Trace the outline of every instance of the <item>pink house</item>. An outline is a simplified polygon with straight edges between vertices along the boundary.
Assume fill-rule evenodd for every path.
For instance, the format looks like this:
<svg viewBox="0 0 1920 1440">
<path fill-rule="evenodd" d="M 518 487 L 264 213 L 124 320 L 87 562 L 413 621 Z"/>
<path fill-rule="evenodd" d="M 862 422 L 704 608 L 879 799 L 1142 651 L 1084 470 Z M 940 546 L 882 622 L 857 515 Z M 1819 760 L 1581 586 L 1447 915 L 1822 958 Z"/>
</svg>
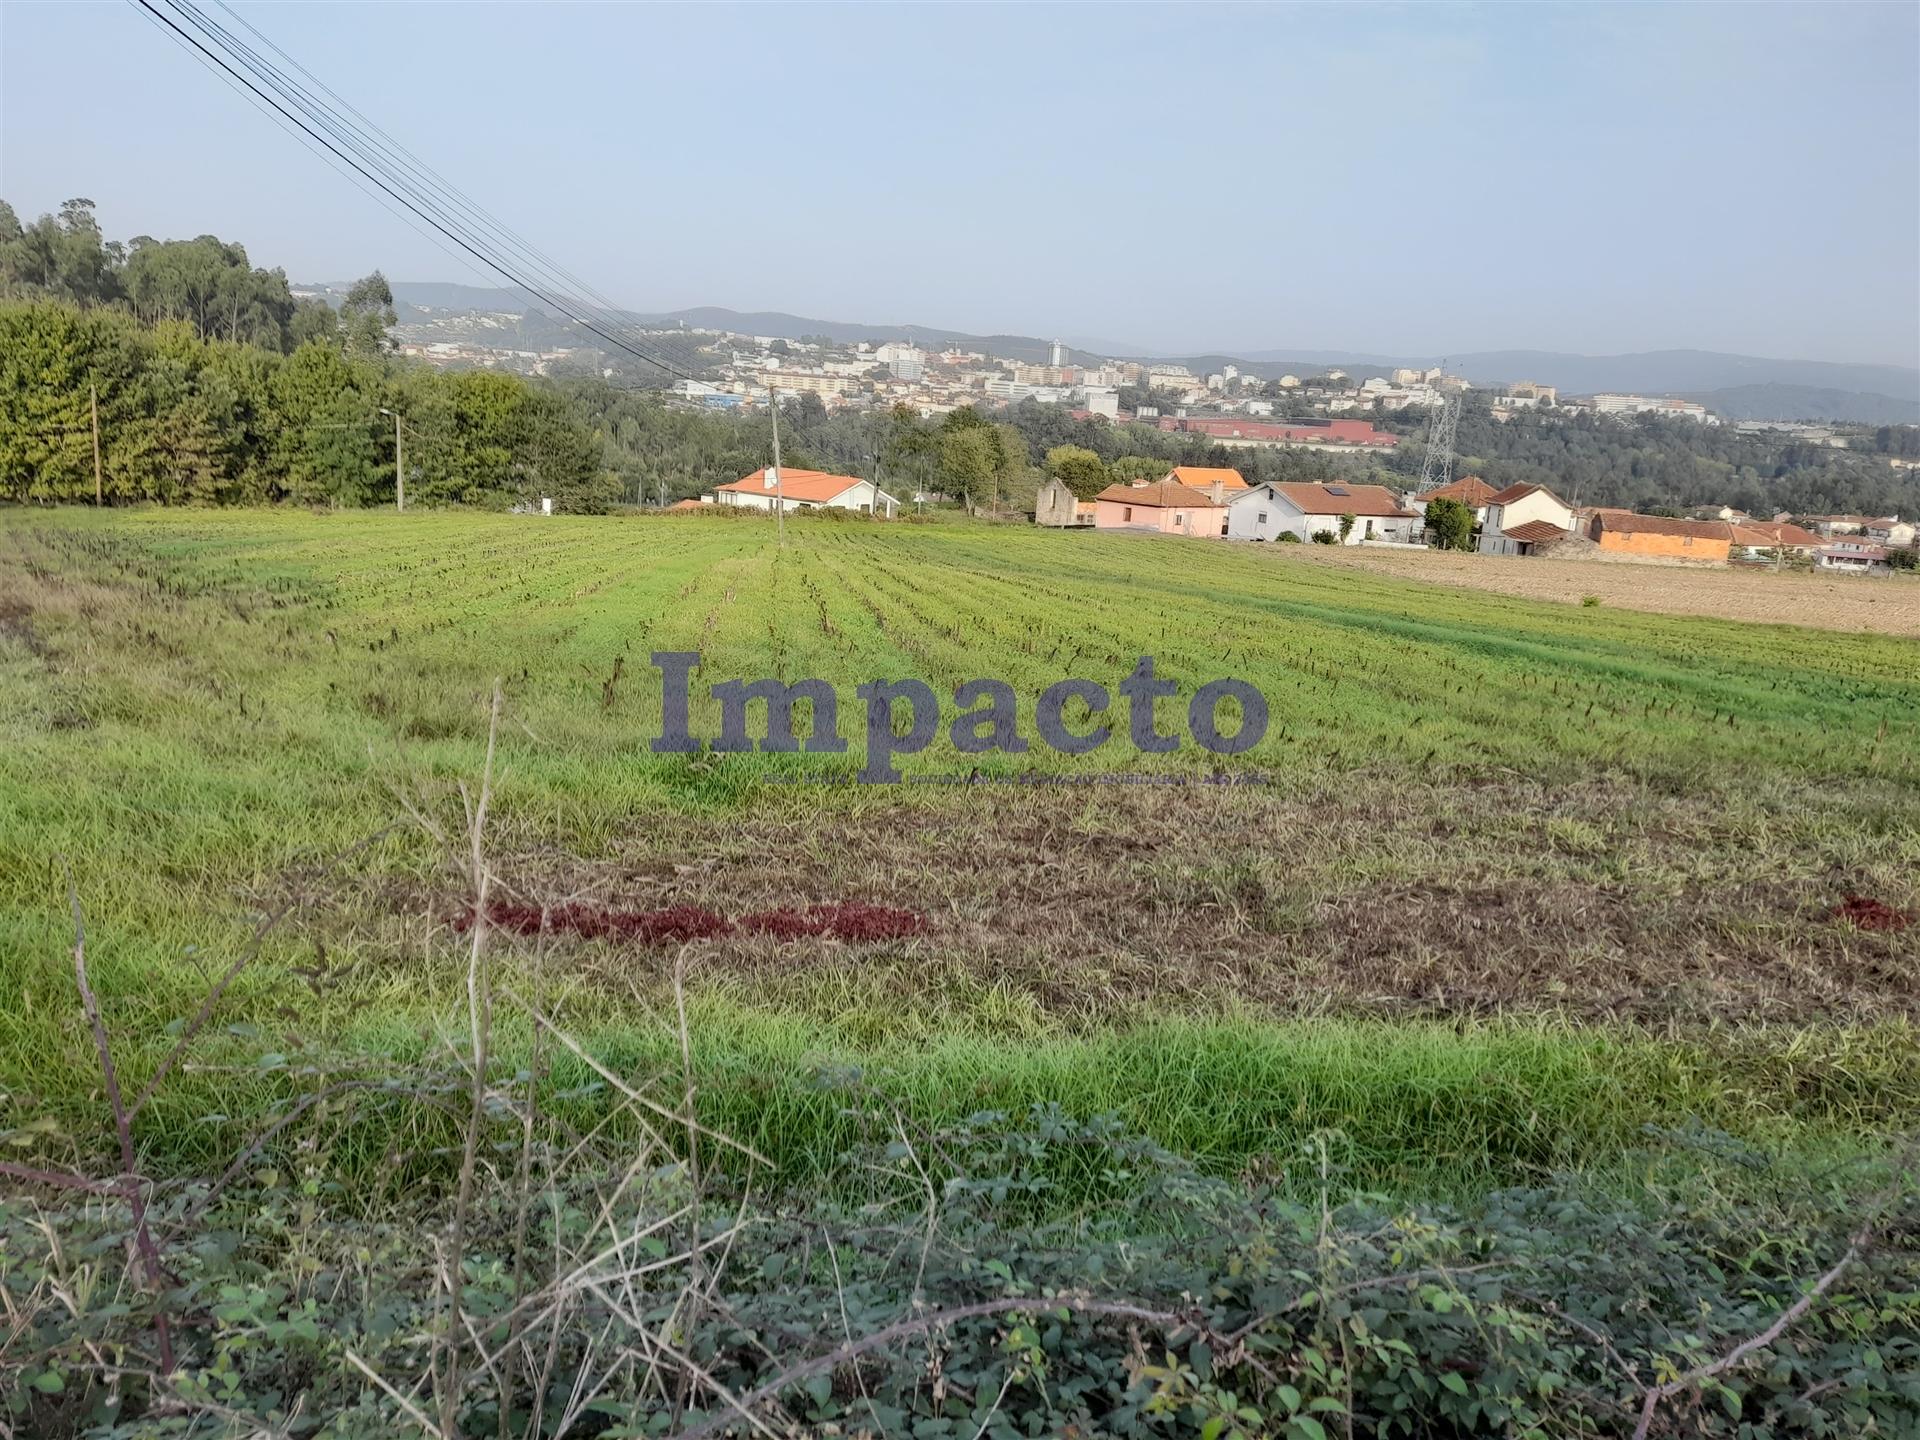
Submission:
<svg viewBox="0 0 1920 1440">
<path fill-rule="evenodd" d="M 1113 484 L 1098 494 L 1094 502 L 1094 525 L 1096 529 L 1153 531 L 1169 534 L 1217 538 L 1224 534 L 1228 512 L 1225 506 L 1205 491 L 1169 479 L 1140 485 Z"/>
</svg>

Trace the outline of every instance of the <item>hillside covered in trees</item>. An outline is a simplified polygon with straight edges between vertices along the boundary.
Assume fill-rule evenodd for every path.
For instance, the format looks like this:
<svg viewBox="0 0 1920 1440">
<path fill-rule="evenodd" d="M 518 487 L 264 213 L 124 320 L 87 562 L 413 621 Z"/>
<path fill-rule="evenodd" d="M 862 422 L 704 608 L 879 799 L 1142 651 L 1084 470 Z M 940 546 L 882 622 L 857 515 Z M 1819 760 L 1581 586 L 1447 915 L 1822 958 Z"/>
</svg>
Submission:
<svg viewBox="0 0 1920 1440">
<path fill-rule="evenodd" d="M 1531 411 L 1497 422 L 1484 404 L 1468 403 L 1460 415 L 1456 445 L 1463 465 L 1499 487 L 1522 481 L 1547 484 L 1571 503 L 1624 506 L 1644 510 L 1724 503 L 1756 514 L 1795 513 L 1920 514 L 1920 472 L 1893 467 L 1888 460 L 1920 453 L 1920 427 L 1883 427 L 1853 436 L 1849 449 L 1648 414 L 1628 419 L 1594 415 L 1552 419 Z M 1418 445 L 1402 445 L 1385 463 L 1397 473 L 1418 477 L 1422 455 Z"/>
<path fill-rule="evenodd" d="M 506 506 L 552 496 L 561 509 L 585 512 L 692 497 L 764 465 L 772 454 L 770 417 L 675 410 L 661 393 L 579 374 L 531 380 L 489 370 L 439 371 L 394 355 L 392 290 L 377 271 L 346 289 L 338 306 L 293 294 L 283 271 L 255 267 L 242 246 L 217 239 L 106 241 L 85 199 L 26 225 L 0 201 L 0 499 L 172 503 L 292 503 L 332 508 L 393 503 L 399 438 L 408 504 Z M 927 420 L 911 410 L 830 412 L 806 394 L 783 406 L 783 456 L 790 465 L 868 475 L 901 497 L 934 493 L 995 510 L 1027 509 L 1044 474 L 1056 474 L 1084 498 L 1113 481 L 1157 476 L 1174 464 L 1235 465 L 1249 480 L 1370 479 L 1403 486 L 1420 474 L 1424 417 L 1411 411 L 1394 418 L 1406 441 L 1393 452 L 1349 456 L 1304 450 L 1228 448 L 1206 438 L 1087 418 L 1027 399 L 996 413 L 965 409 Z M 1459 423 L 1459 471 L 1476 470 L 1492 483 L 1545 482 L 1571 501 L 1648 508 L 1727 503 L 1754 511 L 1920 513 L 1920 477 L 1887 461 L 1920 454 L 1920 429 L 1899 426 L 1864 433 L 1846 450 L 1670 420 L 1520 416 L 1502 423 L 1473 395 Z"/>
<path fill-rule="evenodd" d="M 394 319 L 390 288 L 378 271 L 353 285 L 339 308 L 293 295 L 283 272 L 252 267 L 243 248 L 206 235 L 189 241 L 106 242 L 86 200 L 76 200 L 26 226 L 0 201 L 0 495 L 19 501 L 254 503 L 281 501 L 333 507 L 392 502 L 396 477 L 396 437 L 404 450 L 408 500 L 421 503 L 504 504 L 546 493 L 577 509 L 599 508 L 618 496 L 598 439 L 561 393 L 487 371 L 447 374 L 397 361 L 387 336 Z"/>
</svg>

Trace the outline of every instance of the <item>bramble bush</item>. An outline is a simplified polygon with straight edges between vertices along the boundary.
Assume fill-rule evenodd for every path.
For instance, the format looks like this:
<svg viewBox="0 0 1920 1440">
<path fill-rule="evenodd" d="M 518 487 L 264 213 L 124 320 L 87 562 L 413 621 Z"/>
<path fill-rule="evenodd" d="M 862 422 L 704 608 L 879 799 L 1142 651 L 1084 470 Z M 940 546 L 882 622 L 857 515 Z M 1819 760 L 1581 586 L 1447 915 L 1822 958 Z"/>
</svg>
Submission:
<svg viewBox="0 0 1920 1440">
<path fill-rule="evenodd" d="M 491 1176 L 466 1220 L 459 1299 L 450 1303 L 447 1217 L 440 1207 L 370 1205 L 311 1167 L 264 1168 L 193 1220 L 206 1186 L 161 1188 L 149 1219 L 169 1239 L 164 1287 L 142 1288 L 129 1269 L 125 1213 L 97 1196 L 56 1208 L 23 1196 L 0 1204 L 1 1415 L 17 1434 L 122 1440 L 194 1433 L 373 1438 L 420 1426 L 449 1435 L 866 1434 L 900 1436 L 1525 1436 L 1632 1435 L 1647 1393 L 1765 1331 L 1849 1245 L 1861 1175 L 1807 1176 L 1715 1135 L 1650 1136 L 1644 1196 L 1605 1196 L 1571 1176 L 1455 1209 L 1341 1194 L 1338 1134 L 1322 1135 L 1269 1174 L 1221 1181 L 1107 1120 L 1077 1120 L 1048 1107 L 920 1133 L 854 1076 L 830 1076 L 873 1139 L 846 1160 L 882 1177 L 873 1203 L 857 1207 L 702 1191 L 698 1162 L 643 1164 L 617 1147 L 535 1140 L 501 1102 Z M 1773 1342 L 1656 1407 L 1648 1434 L 1703 1437 L 1912 1436 L 1920 1425 L 1920 1209 L 1908 1184 L 1843 1277 Z M 1069 1176 L 1077 1194 L 1093 1176 L 1107 1196 L 1093 1211 L 1060 1215 L 1047 1198 Z M 454 1311 L 471 1335 L 461 1381 L 446 1387 Z M 171 1375 L 155 1369 L 151 1336 L 164 1315 L 179 1357 Z M 1273 1182 L 1303 1169 L 1319 1198 L 1286 1199 Z"/>
</svg>

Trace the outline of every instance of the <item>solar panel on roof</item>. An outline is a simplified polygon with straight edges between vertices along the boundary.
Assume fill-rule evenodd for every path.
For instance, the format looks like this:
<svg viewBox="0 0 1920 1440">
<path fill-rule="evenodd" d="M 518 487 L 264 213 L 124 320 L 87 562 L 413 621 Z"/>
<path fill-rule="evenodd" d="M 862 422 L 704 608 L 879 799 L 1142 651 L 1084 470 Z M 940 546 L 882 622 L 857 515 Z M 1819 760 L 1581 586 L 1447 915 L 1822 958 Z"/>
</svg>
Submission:
<svg viewBox="0 0 1920 1440">
<path fill-rule="evenodd" d="M 1342 496 L 1346 496 L 1350 494 L 1349 490 L 1345 487 L 1339 486 L 1327 486 L 1327 493 L 1331 495 Z"/>
</svg>

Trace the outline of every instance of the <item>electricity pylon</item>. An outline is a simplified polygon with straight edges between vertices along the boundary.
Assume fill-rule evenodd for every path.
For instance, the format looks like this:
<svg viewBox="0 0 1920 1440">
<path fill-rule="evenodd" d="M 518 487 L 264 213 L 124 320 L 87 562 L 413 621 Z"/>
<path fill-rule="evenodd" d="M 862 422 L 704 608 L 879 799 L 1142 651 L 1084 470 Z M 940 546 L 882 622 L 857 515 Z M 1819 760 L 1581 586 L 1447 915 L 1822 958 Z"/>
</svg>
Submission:
<svg viewBox="0 0 1920 1440">
<path fill-rule="evenodd" d="M 1419 486 L 1419 494 L 1452 482 L 1455 435 L 1459 405 L 1457 395 L 1443 394 L 1437 409 L 1430 414 L 1424 461 Z"/>
</svg>

